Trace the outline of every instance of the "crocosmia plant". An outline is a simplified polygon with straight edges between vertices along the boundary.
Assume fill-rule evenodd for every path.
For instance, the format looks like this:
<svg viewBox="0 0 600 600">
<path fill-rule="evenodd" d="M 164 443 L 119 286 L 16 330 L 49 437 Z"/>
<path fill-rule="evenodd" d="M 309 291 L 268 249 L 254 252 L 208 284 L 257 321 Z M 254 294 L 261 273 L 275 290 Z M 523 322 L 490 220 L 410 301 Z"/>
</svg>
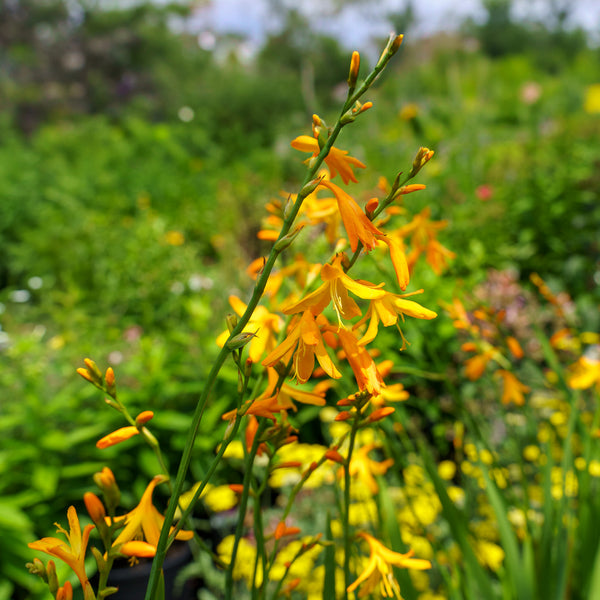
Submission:
<svg viewBox="0 0 600 600">
<path fill-rule="evenodd" d="M 421 585 L 431 567 L 431 547 L 415 521 L 412 536 L 419 546 L 412 549 L 401 535 L 396 515 L 412 509 L 418 517 L 435 519 L 441 508 L 421 472 L 413 472 L 412 492 L 395 497 L 385 485 L 385 475 L 396 466 L 389 449 L 401 427 L 383 428 L 408 393 L 395 375 L 395 365 L 410 348 L 402 329 L 405 319 L 431 320 L 437 313 L 414 298 L 424 290 L 410 290 L 411 276 L 423 255 L 435 273 L 440 273 L 454 254 L 436 239 L 445 222 L 431 221 L 429 209 L 412 212 L 404 197 L 426 187 L 413 181 L 435 153 L 423 146 L 407 159 L 406 170 L 381 178 L 372 198 L 359 199 L 352 189 L 366 165 L 344 148 L 342 132 L 346 127 L 367 121 L 374 105 L 363 98 L 402 44 L 402 35 L 392 35 L 373 70 L 360 79 L 360 55 L 355 51 L 350 60 L 347 96 L 336 121 L 330 124 L 315 113 L 307 130 L 290 142 L 307 169 L 301 187 L 269 202 L 259 238 L 272 243 L 269 255 L 255 259 L 248 268 L 256 283 L 249 298 L 229 297 L 232 312 L 223 319 L 223 332 L 215 331 L 219 352 L 189 420 L 189 435 L 176 471 L 169 470 L 151 425 L 162 417 L 151 406 L 134 416 L 121 399 L 115 371 L 86 358 L 77 373 L 103 393 L 107 407 L 121 413 L 123 426 L 97 440 L 98 453 L 134 437 L 154 451 L 160 471 L 150 479 L 136 506 L 122 507 L 121 490 L 128 482 L 117 482 L 109 464 L 94 476 L 95 490 L 84 493 L 83 504 L 92 523 L 82 526 L 76 507 L 66 508 L 67 527 L 57 523 L 57 537 L 46 537 L 28 545 L 51 559 L 35 558 L 28 568 L 45 581 L 55 600 L 70 600 L 74 594 L 71 580 L 59 581 L 55 561 L 67 563 L 80 585 L 85 600 L 105 598 L 118 591 L 107 582 L 117 559 L 153 559 L 145 591 L 147 600 L 163 597 L 163 562 L 175 540 L 192 544 L 195 556 L 210 559 L 222 598 L 400 598 L 405 584 L 413 588 L 410 571 Z M 216 382 L 225 363 L 236 365 L 237 384 L 230 387 L 229 406 L 222 416 L 226 431 L 199 481 L 192 481 L 190 469 Z M 216 544 L 194 528 L 194 510 L 201 499 L 213 512 L 234 515 L 230 529 Z M 393 330 L 398 351 L 391 360 L 378 351 L 378 338 L 385 329 Z M 241 481 L 222 482 L 223 467 L 233 462 L 243 465 Z M 153 492 L 161 485 L 171 497 L 163 513 L 153 503 Z M 308 430 L 313 419 L 323 424 L 323 433 L 317 443 Z M 490 356 L 484 353 L 468 371 L 476 375 Z M 305 517 L 307 502 L 319 508 L 310 520 Z M 392 277 L 376 276 L 387 271 Z"/>
</svg>

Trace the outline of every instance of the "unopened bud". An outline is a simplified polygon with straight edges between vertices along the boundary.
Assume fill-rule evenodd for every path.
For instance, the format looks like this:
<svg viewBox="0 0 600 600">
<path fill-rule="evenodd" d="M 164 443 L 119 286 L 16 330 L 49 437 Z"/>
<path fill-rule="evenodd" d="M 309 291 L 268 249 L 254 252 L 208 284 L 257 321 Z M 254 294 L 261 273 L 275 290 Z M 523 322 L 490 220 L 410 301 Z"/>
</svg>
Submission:
<svg viewBox="0 0 600 600">
<path fill-rule="evenodd" d="M 56 594 L 56 600 L 73 600 L 73 590 L 72 585 L 68 580 L 63 587 L 59 588 Z"/>
<path fill-rule="evenodd" d="M 399 49 L 402 43 L 404 35 L 402 34 L 398 34 L 394 39 L 392 43 L 390 49 L 390 51 L 393 55 Z"/>
<path fill-rule="evenodd" d="M 300 198 L 304 198 L 313 193 L 320 184 L 322 180 L 322 177 L 318 177 L 320 178 L 314 179 L 305 185 L 301 190 L 299 194 Z"/>
<path fill-rule="evenodd" d="M 46 566 L 44 564 L 39 558 L 34 558 L 32 563 L 26 563 L 26 567 L 30 574 L 39 575 L 42 579 L 46 580 L 47 578 Z"/>
<path fill-rule="evenodd" d="M 238 323 L 238 319 L 237 315 L 231 313 L 226 315 L 226 322 L 229 333 L 232 333 Z"/>
<path fill-rule="evenodd" d="M 110 514 L 114 514 L 114 511 L 120 502 L 120 491 L 118 487 L 113 473 L 108 467 L 104 467 L 101 472 L 98 472 L 94 474 L 93 478 L 97 486 L 99 487 L 103 494 Z"/>
<path fill-rule="evenodd" d="M 116 391 L 115 378 L 114 372 L 112 367 L 108 367 L 106 371 L 105 378 L 106 387 L 109 394 L 114 395 Z"/>
<path fill-rule="evenodd" d="M 252 371 L 253 363 L 252 359 L 248 358 L 247 358 L 245 362 L 244 369 L 244 374 L 247 378 L 248 377 L 250 376 Z"/>
<path fill-rule="evenodd" d="M 86 492 L 83 497 L 84 503 L 90 517 L 95 524 L 98 524 L 100 522 L 104 523 L 104 520 L 106 516 L 106 512 L 103 504 L 97 496 L 91 492 Z"/>
<path fill-rule="evenodd" d="M 395 409 L 392 407 L 382 407 L 373 411 L 369 416 L 366 421 L 368 423 L 372 423 L 378 421 L 395 412 Z"/>
<path fill-rule="evenodd" d="M 84 358 L 84 362 L 88 370 L 96 379 L 101 380 L 102 378 L 102 374 L 94 361 L 88 358 Z"/>
<path fill-rule="evenodd" d="M 153 418 L 154 414 L 152 411 L 146 410 L 148 411 L 143 411 L 137 415 L 136 419 L 135 420 L 136 426 L 140 427 L 140 426 L 144 425 L 148 422 Z"/>
<path fill-rule="evenodd" d="M 367 216 L 371 221 L 374 213 L 377 208 L 378 208 L 379 204 L 379 200 L 376 198 L 372 198 L 366 203 L 365 208 L 365 212 Z"/>
<path fill-rule="evenodd" d="M 88 381 L 92 383 L 95 383 L 94 379 L 87 369 L 80 367 L 81 368 L 77 368 L 77 373 L 82 377 Z"/>
<path fill-rule="evenodd" d="M 59 584 L 54 561 L 50 560 L 47 565 L 46 574 L 47 572 L 47 581 L 51 595 L 55 596 L 59 588 Z"/>
<path fill-rule="evenodd" d="M 434 151 L 429 149 L 425 147 L 421 147 L 418 151 L 413 162 L 412 168 L 409 174 L 409 179 L 415 176 L 428 161 L 433 157 Z"/>
<path fill-rule="evenodd" d="M 234 350 L 239 349 L 243 347 L 251 341 L 251 339 L 255 337 L 257 332 L 243 332 L 227 340 L 226 347 L 230 350 Z"/>
<path fill-rule="evenodd" d="M 399 196 L 408 194 L 425 189 L 427 187 L 422 184 L 408 184 L 410 185 L 405 185 L 399 188 L 394 194 L 394 200 Z"/>
<path fill-rule="evenodd" d="M 352 55 L 348 79 L 348 85 L 351 90 L 355 88 L 358 76 L 360 64 L 360 56 L 358 52 L 354 51 Z"/>
<path fill-rule="evenodd" d="M 277 252 L 281 252 L 290 246 L 305 226 L 302 224 L 297 226 L 294 230 L 282 238 L 278 240 L 274 246 L 274 250 Z"/>
<path fill-rule="evenodd" d="M 125 426 L 114 431 L 97 441 L 96 446 L 100 449 L 104 449 L 122 442 L 140 433 L 136 426 Z"/>
<path fill-rule="evenodd" d="M 329 449 L 325 452 L 325 456 L 327 459 L 342 465 L 346 462 L 342 455 L 335 449 Z"/>
<path fill-rule="evenodd" d="M 352 413 L 348 411 L 342 411 L 335 417 L 334 421 L 344 421 L 348 420 L 352 417 Z"/>
</svg>

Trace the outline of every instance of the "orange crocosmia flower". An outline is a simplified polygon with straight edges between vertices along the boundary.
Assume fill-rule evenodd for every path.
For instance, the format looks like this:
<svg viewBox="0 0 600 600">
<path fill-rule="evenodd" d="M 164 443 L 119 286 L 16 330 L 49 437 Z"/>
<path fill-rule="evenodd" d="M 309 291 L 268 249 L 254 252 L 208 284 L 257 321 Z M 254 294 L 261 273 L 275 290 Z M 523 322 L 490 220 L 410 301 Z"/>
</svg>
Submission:
<svg viewBox="0 0 600 600">
<path fill-rule="evenodd" d="M 473 381 L 478 380 L 482 376 L 489 361 L 493 358 L 494 352 L 490 350 L 488 350 L 474 356 L 465 361 L 465 373 L 469 380 Z"/>
<path fill-rule="evenodd" d="M 279 361 L 293 356 L 294 373 L 298 382 L 305 383 L 313 373 L 315 356 L 325 372 L 334 379 L 340 378 L 341 374 L 334 365 L 326 350 L 320 329 L 316 322 L 311 310 L 305 310 L 300 319 L 294 323 L 286 339 L 262 361 L 263 366 L 272 367 Z"/>
<path fill-rule="evenodd" d="M 244 328 L 242 332 L 251 333 L 256 333 L 249 344 L 249 358 L 254 362 L 259 362 L 265 353 L 272 351 L 276 344 L 276 338 L 283 325 L 283 321 L 280 316 L 270 312 L 263 306 L 259 305 L 256 308 L 250 320 Z M 234 310 L 239 316 L 243 315 L 247 307 L 240 299 L 232 295 L 229 299 L 230 304 Z M 217 337 L 217 344 L 221 347 L 225 344 L 230 334 L 227 329 Z"/>
<path fill-rule="evenodd" d="M 400 598 L 400 587 L 394 576 L 393 567 L 406 568 L 421 570 L 426 570 L 432 568 L 429 560 L 412 558 L 414 553 L 412 550 L 405 554 L 394 552 L 386 547 L 370 535 L 361 531 L 358 535 L 368 542 L 370 554 L 366 567 L 354 582 L 347 588 L 347 592 L 353 592 L 359 585 L 363 585 L 357 597 L 362 598 L 368 596 L 378 588 L 382 598 Z"/>
<path fill-rule="evenodd" d="M 92 588 L 85 571 L 85 556 L 90 533 L 95 526 L 90 524 L 85 526 L 82 532 L 75 507 L 70 506 L 67 512 L 69 527 L 68 533 L 60 524 L 56 523 L 57 531 L 67 537 L 67 542 L 53 537 L 46 537 L 28 544 L 29 548 L 44 552 L 65 562 L 73 571 L 81 583 L 85 600 L 95 597 Z"/>
<path fill-rule="evenodd" d="M 430 310 L 413 301 L 405 299 L 406 296 L 423 292 L 421 290 L 404 295 L 399 295 L 386 292 L 382 297 L 372 299 L 366 314 L 354 327 L 358 327 L 368 319 L 370 319 L 368 329 L 358 343 L 364 346 L 374 340 L 378 332 L 378 326 L 380 321 L 386 327 L 396 324 L 402 337 L 403 343 L 402 349 L 406 348 L 406 341 L 398 324 L 399 316 L 404 322 L 404 315 L 420 319 L 425 319 L 429 320 L 434 318 L 438 315 Z"/>
<path fill-rule="evenodd" d="M 163 475 L 158 475 L 151 480 L 144 493 L 138 505 L 127 514 L 115 518 L 116 523 L 125 519 L 125 525 L 120 531 L 112 546 L 116 546 L 144 538 L 147 543 L 156 548 L 164 521 L 164 517 L 160 513 L 153 504 L 152 499 L 153 492 L 155 487 L 166 480 Z M 193 531 L 180 530 L 177 534 L 175 539 L 182 540 L 189 540 L 194 536 Z M 110 524 L 110 519 L 107 517 L 107 524 Z M 130 550 L 135 548 L 130 547 Z"/>
<path fill-rule="evenodd" d="M 126 542 L 119 548 L 119 554 L 130 557 L 147 558 L 154 557 L 156 553 L 156 547 L 146 542 L 137 540 L 135 541 Z"/>
<path fill-rule="evenodd" d="M 350 475 L 360 481 L 361 485 L 366 486 L 372 494 L 376 494 L 379 490 L 375 477 L 386 473 L 389 468 L 394 464 L 394 459 L 388 458 L 382 462 L 378 462 L 370 459 L 368 455 L 376 447 L 375 443 L 371 443 L 360 448 L 353 453 L 350 462 L 349 469 Z"/>
<path fill-rule="evenodd" d="M 138 428 L 134 426 L 127 426 L 118 429 L 100 439 L 96 444 L 99 449 L 103 449 L 117 444 L 139 434 Z"/>
<path fill-rule="evenodd" d="M 338 173 L 346 185 L 349 181 L 358 182 L 353 171 L 353 167 L 358 168 L 364 168 L 367 166 L 359 160 L 347 154 L 349 152 L 332 147 L 325 158 L 325 162 L 330 171 L 332 179 Z M 320 149 L 316 138 L 304 135 L 300 135 L 291 142 L 291 146 L 295 149 L 305 152 L 311 152 L 315 156 L 319 155 Z"/>
<path fill-rule="evenodd" d="M 352 197 L 336 185 L 327 180 L 321 180 L 319 187 L 325 187 L 334 193 L 351 248 L 353 252 L 357 250 L 359 240 L 368 252 L 375 247 L 378 237 L 385 236 L 369 219 L 364 212 Z"/>
<path fill-rule="evenodd" d="M 410 272 L 408 263 L 404 249 L 403 243 L 401 239 L 386 235 L 376 236 L 378 240 L 388 246 L 389 252 L 399 285 L 402 290 L 406 289 L 410 280 Z"/>
<path fill-rule="evenodd" d="M 386 292 L 371 284 L 367 285 L 353 279 L 346 274 L 340 264 L 342 258 L 338 256 L 332 264 L 324 264 L 321 270 L 321 278 L 323 282 L 321 286 L 301 300 L 290 305 L 284 306 L 282 310 L 285 314 L 292 314 L 308 310 L 315 316 L 321 314 L 331 301 L 340 323 L 342 318 L 349 319 L 361 315 L 361 311 L 355 301 L 350 298 L 348 291 L 361 298 L 370 300 L 383 297 Z"/>
<path fill-rule="evenodd" d="M 293 401 L 295 401 L 316 406 L 325 406 L 325 396 L 328 386 L 315 387 L 314 391 L 303 390 L 297 386 L 293 386 L 283 383 L 277 392 L 277 384 L 279 380 L 279 376 L 275 369 L 267 368 L 268 380 L 268 385 L 266 390 L 256 399 L 250 402 L 250 406 L 243 414 L 262 416 L 275 420 L 274 414 L 283 411 L 292 410 L 296 413 L 297 409 Z M 234 419 L 238 409 L 223 414 L 222 418 L 226 420 Z"/>
<path fill-rule="evenodd" d="M 507 345 L 512 355 L 517 359 L 521 359 L 524 355 L 522 348 L 518 340 L 512 336 L 507 336 L 506 341 Z"/>
<path fill-rule="evenodd" d="M 383 379 L 380 374 L 374 361 L 364 346 L 360 346 L 354 334 L 344 329 L 338 329 L 337 334 L 343 350 L 344 356 L 352 369 L 360 391 L 366 390 L 373 395 L 379 395 L 382 391 L 383 385 Z"/>
<path fill-rule="evenodd" d="M 519 381 L 513 373 L 502 369 L 495 372 L 503 379 L 503 391 L 501 400 L 504 405 L 508 405 L 512 402 L 517 406 L 523 406 L 525 402 L 524 394 L 529 392 L 530 388 Z"/>
<path fill-rule="evenodd" d="M 600 360 L 583 355 L 575 363 L 568 368 L 567 377 L 567 384 L 573 389 L 586 389 L 596 385 L 600 390 Z"/>
<path fill-rule="evenodd" d="M 427 262 L 429 263 L 436 274 L 438 274 L 446 267 L 448 259 L 455 258 L 455 254 L 440 244 L 436 238 L 438 232 L 447 226 L 447 221 L 432 221 L 430 218 L 431 211 L 428 206 L 422 211 L 413 217 L 412 221 L 398 229 L 395 233 L 403 238 L 410 238 L 411 251 L 407 258 L 408 264 L 411 270 L 421 254 L 425 252 Z"/>
<path fill-rule="evenodd" d="M 274 536 L 277 541 L 283 537 L 295 535 L 301 532 L 301 529 L 297 527 L 288 527 L 284 521 L 280 521 L 275 529 Z"/>
</svg>

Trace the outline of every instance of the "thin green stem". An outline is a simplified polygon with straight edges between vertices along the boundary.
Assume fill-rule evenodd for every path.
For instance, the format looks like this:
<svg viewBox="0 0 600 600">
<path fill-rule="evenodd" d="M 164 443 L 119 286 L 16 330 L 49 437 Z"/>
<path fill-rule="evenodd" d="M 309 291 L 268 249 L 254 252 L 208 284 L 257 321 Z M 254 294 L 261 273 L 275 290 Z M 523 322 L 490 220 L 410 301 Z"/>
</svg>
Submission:
<svg viewBox="0 0 600 600">
<path fill-rule="evenodd" d="M 342 521 L 344 544 L 344 577 L 345 581 L 344 590 L 344 598 L 347 599 L 347 589 L 350 585 L 350 560 L 351 548 L 350 525 L 351 478 L 350 471 L 350 463 L 354 448 L 359 421 L 361 416 L 360 411 L 357 411 L 352 426 L 349 437 L 349 444 L 348 451 L 344 467 L 344 488 Z"/>
<path fill-rule="evenodd" d="M 260 436 L 266 425 L 264 421 L 259 424 L 258 430 L 255 435 L 251 449 L 246 456 L 244 476 L 242 483 L 243 487 L 238 510 L 238 517 L 236 526 L 234 543 L 229 566 L 226 573 L 225 590 L 225 600 L 231 600 L 231 596 L 233 588 L 233 571 L 234 567 L 240 540 L 242 535 L 244 519 L 251 487 L 252 473 L 252 468 L 255 456 L 258 450 Z"/>
</svg>

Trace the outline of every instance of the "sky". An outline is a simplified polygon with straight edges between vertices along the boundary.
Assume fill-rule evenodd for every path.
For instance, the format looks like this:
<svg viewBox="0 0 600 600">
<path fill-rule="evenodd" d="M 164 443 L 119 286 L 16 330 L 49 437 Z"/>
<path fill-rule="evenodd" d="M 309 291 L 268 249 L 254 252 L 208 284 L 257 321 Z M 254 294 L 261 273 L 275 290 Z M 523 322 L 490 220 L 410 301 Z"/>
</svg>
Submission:
<svg viewBox="0 0 600 600">
<path fill-rule="evenodd" d="M 397 10 L 407 3 L 403 0 L 377 0 L 352 2 L 336 15 L 327 14 L 323 7 L 328 4 L 320 0 L 295 0 L 294 5 L 312 20 L 316 28 L 334 36 L 344 45 L 351 49 L 365 49 L 373 36 L 386 37 L 390 32 L 390 25 L 380 16 L 389 10 Z M 278 24 L 269 7 L 269 0 L 212 0 L 197 10 L 192 27 L 198 31 L 211 30 L 221 33 L 228 32 L 243 34 L 253 43 L 260 44 L 267 32 L 277 29 Z M 480 20 L 484 15 L 480 0 L 418 0 L 412 2 L 418 19 L 413 35 L 424 35 L 453 28 L 468 16 Z M 569 4 L 572 8 L 572 23 L 583 27 L 596 34 L 600 33 L 600 0 L 515 0 L 515 17 L 532 16 L 541 18 L 548 13 L 548 5 L 553 1 L 559 4 Z"/>
</svg>

